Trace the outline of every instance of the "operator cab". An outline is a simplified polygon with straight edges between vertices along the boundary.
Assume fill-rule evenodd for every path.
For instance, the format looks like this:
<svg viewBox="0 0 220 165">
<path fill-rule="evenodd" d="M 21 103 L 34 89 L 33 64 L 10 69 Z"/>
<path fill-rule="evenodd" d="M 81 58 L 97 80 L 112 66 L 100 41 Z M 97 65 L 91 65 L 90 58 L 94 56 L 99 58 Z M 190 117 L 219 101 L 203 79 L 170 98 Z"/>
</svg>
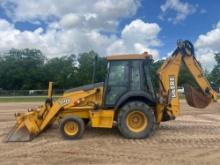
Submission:
<svg viewBox="0 0 220 165">
<path fill-rule="evenodd" d="M 114 107 L 116 108 L 125 102 L 132 99 L 136 100 L 141 99 L 141 101 L 147 101 L 147 103 L 153 104 L 156 102 L 155 95 L 153 87 L 151 80 L 150 71 L 149 67 L 153 57 L 146 52 L 142 54 L 120 55 L 107 56 L 108 66 L 108 71 L 105 82 L 104 105 L 107 108 Z"/>
</svg>

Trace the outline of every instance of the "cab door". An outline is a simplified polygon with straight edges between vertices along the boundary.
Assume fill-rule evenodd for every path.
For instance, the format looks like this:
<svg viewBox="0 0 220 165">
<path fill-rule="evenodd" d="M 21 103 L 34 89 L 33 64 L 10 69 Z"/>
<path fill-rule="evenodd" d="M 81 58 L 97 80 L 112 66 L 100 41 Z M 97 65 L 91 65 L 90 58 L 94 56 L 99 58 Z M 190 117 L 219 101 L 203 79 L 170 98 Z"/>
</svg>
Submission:
<svg viewBox="0 0 220 165">
<path fill-rule="evenodd" d="M 129 62 L 127 61 L 111 61 L 109 67 L 108 71 L 109 70 L 106 82 L 105 81 L 105 85 L 104 106 L 107 107 L 114 107 L 114 106 L 116 102 L 122 95 L 128 91 L 129 87 Z"/>
</svg>

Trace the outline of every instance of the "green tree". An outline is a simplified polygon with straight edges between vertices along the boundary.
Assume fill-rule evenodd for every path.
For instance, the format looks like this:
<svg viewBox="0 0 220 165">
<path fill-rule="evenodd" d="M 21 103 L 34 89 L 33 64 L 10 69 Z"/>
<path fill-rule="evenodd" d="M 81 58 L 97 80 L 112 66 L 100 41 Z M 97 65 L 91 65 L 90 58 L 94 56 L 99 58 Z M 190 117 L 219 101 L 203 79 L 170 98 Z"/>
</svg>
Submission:
<svg viewBox="0 0 220 165">
<path fill-rule="evenodd" d="M 104 81 L 105 77 L 107 63 L 104 57 L 99 57 L 98 54 L 93 51 L 88 52 L 80 54 L 78 57 L 73 54 L 68 56 L 58 57 L 48 59 L 44 56 L 40 50 L 34 49 L 12 49 L 8 52 L 3 54 L 0 58 L 0 67 L 1 65 L 0 74 L 0 88 L 8 90 L 17 90 L 42 89 L 46 89 L 49 81 L 55 82 L 55 88 L 60 89 L 65 89 L 82 85 L 91 83 L 92 79 L 94 64 L 94 60 L 97 56 L 96 67 L 96 73 L 94 82 L 99 82 Z"/>
<path fill-rule="evenodd" d="M 4 88 L 5 89 L 36 89 L 41 87 L 43 71 L 42 69 L 46 58 L 45 57 L 40 50 L 34 49 L 22 49 L 20 50 L 16 49 L 12 49 L 7 53 L 3 54 L 3 58 L 2 56 L 0 62 L 1 67 L 0 76 L 0 87 Z"/>
<path fill-rule="evenodd" d="M 96 71 L 95 71 L 96 73 L 95 78 L 95 82 L 103 82 L 105 81 L 105 77 L 107 72 L 107 61 L 104 57 L 100 57 L 98 56 L 96 64 L 96 69 L 95 67 Z"/>
<path fill-rule="evenodd" d="M 186 67 L 184 64 L 181 64 L 180 68 L 179 77 L 178 86 L 180 86 L 184 87 L 186 85 L 190 85 L 194 87 L 198 86 L 197 85 L 193 77 L 190 72 Z"/>
<path fill-rule="evenodd" d="M 45 75 L 46 78 L 45 79 L 46 82 L 51 81 L 55 82 L 55 87 L 64 89 L 76 86 L 78 85 L 79 81 L 77 77 L 77 70 L 78 70 L 76 66 L 77 61 L 76 56 L 72 54 L 73 55 L 68 56 L 64 56 L 59 58 L 58 57 L 48 60 L 44 67 Z"/>
<path fill-rule="evenodd" d="M 101 57 L 98 56 L 98 54 L 93 51 L 91 51 L 87 53 L 83 53 L 79 55 L 78 60 L 79 65 L 78 68 L 78 74 L 77 78 L 78 78 L 81 85 L 88 84 L 92 83 L 93 69 L 94 65 L 94 61 L 97 56 L 96 68 L 95 82 L 97 82 L 104 81 L 105 77 L 106 71 L 107 62 L 106 62 L 105 58 Z"/>
<path fill-rule="evenodd" d="M 158 70 L 162 65 L 164 61 L 165 60 L 159 60 L 154 62 L 152 59 L 150 70 L 151 68 L 151 77 L 153 86 L 155 90 L 158 90 L 159 88 L 159 84 L 158 79 L 159 81 L 157 73 Z"/>
<path fill-rule="evenodd" d="M 215 90 L 219 90 L 218 89 L 220 85 L 220 53 L 216 53 L 215 55 L 215 59 L 217 63 L 214 67 L 210 74 L 209 74 L 208 78 L 210 81 L 212 86 Z"/>
</svg>

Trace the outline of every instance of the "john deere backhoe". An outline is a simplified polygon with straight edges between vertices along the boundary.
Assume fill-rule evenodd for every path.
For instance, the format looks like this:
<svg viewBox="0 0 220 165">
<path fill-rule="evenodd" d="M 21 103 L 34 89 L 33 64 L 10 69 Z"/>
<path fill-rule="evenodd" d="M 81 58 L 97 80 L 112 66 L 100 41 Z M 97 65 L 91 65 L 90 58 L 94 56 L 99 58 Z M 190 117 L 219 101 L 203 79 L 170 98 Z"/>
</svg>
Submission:
<svg viewBox="0 0 220 165">
<path fill-rule="evenodd" d="M 59 125 L 60 132 L 65 139 L 74 139 L 81 138 L 84 132 L 86 123 L 92 127 L 109 128 L 117 126 L 121 134 L 127 138 L 145 138 L 151 135 L 154 131 L 157 125 L 164 121 L 174 120 L 179 114 L 180 108 L 179 99 L 177 91 L 178 77 L 181 62 L 185 65 L 196 81 L 200 89 L 199 91 L 189 86 L 185 88 L 186 99 L 190 106 L 198 108 L 204 108 L 212 102 L 217 101 L 217 93 L 211 87 L 209 83 L 202 73 L 202 70 L 194 55 L 193 45 L 188 41 L 178 41 L 176 49 L 170 57 L 166 60 L 158 71 L 158 75 L 159 91 L 154 91 L 151 79 L 150 63 L 152 56 L 146 53 L 142 54 L 107 56 L 108 66 L 108 74 L 107 72 L 105 83 L 98 83 L 84 86 L 68 90 L 63 95 L 54 102 L 52 98 L 52 83 L 49 82 L 48 97 L 44 105 L 40 106 L 36 109 L 32 109 L 25 113 L 19 113 L 15 114 L 16 118 L 16 124 L 7 137 L 7 141 L 28 141 L 42 132 L 50 125 L 57 121 Z"/>
</svg>

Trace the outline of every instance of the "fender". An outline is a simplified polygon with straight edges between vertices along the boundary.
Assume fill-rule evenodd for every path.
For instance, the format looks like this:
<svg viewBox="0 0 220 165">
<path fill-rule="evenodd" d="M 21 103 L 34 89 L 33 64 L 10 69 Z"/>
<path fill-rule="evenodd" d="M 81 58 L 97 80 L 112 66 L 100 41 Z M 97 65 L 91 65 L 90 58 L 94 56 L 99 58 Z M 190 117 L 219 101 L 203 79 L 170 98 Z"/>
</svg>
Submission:
<svg viewBox="0 0 220 165">
<path fill-rule="evenodd" d="M 119 99 L 116 103 L 115 108 L 116 109 L 120 108 L 123 104 L 127 100 L 130 98 L 137 100 L 139 99 L 147 101 L 151 104 L 149 105 L 155 105 L 157 101 L 156 98 L 155 98 L 151 95 L 148 93 L 144 91 L 130 91 L 128 92 L 121 97 Z"/>
</svg>

